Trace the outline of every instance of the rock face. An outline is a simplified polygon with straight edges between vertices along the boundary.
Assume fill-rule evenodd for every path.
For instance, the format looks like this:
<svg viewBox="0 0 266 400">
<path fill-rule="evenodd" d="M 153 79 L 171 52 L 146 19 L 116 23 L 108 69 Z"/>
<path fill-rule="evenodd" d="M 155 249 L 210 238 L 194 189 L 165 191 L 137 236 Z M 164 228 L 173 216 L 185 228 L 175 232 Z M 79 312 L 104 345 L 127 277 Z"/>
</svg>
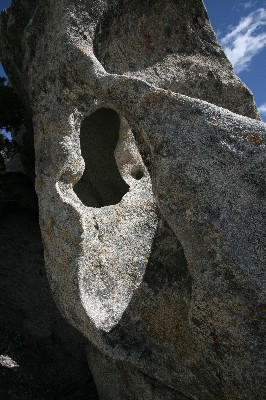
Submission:
<svg viewBox="0 0 266 400">
<path fill-rule="evenodd" d="M 265 247 L 265 150 L 266 126 L 259 119 L 251 94 L 234 74 L 212 30 L 204 6 L 200 0 L 110 1 L 61 0 L 44 2 L 24 0 L 13 1 L 11 9 L 1 17 L 1 58 L 14 87 L 23 99 L 29 115 L 33 116 L 36 159 L 36 181 L 47 272 L 56 303 L 66 319 L 89 339 L 88 360 L 101 400 L 148 399 L 265 399 Z"/>
</svg>

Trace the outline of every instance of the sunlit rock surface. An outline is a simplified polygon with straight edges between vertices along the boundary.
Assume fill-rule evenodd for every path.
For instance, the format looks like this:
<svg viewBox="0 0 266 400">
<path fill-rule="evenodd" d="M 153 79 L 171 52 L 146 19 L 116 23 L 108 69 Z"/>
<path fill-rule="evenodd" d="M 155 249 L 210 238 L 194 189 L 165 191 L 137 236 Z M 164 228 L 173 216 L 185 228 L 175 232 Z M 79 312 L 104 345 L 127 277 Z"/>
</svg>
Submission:
<svg viewBox="0 0 266 400">
<path fill-rule="evenodd" d="M 200 0 L 112 1 L 14 1 L 10 10 L 1 17 L 1 58 L 14 87 L 20 95 L 33 118 L 36 160 L 36 182 L 47 271 L 55 300 L 64 317 L 88 338 L 88 360 L 101 400 L 148 399 L 261 399 L 265 398 L 265 238 L 265 124 L 260 122 L 251 93 L 234 74 L 211 28 L 205 8 Z"/>
</svg>

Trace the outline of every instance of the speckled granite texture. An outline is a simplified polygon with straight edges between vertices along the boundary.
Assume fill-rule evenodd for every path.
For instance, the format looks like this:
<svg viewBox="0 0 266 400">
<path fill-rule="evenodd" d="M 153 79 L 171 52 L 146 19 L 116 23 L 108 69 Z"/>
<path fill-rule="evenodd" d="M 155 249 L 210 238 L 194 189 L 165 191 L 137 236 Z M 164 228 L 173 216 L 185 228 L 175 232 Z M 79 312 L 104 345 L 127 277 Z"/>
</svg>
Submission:
<svg viewBox="0 0 266 400">
<path fill-rule="evenodd" d="M 1 58 L 14 87 L 21 96 L 33 121 L 36 158 L 36 181 L 47 272 L 56 303 L 66 319 L 89 339 L 88 359 L 101 400 L 265 399 L 265 226 L 265 149 L 266 127 L 259 119 L 251 93 L 234 74 L 231 66 L 218 44 L 201 0 L 107 1 L 97 0 L 13 1 L 11 10 L 1 16 Z"/>
</svg>

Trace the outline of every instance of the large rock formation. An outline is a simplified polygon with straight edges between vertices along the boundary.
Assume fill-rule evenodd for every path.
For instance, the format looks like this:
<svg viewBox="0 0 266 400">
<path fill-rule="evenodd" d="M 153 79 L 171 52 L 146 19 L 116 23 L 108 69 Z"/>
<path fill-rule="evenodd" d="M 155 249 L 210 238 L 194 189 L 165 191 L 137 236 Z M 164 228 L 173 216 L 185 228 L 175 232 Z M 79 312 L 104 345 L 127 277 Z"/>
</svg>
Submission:
<svg viewBox="0 0 266 400">
<path fill-rule="evenodd" d="M 11 9 L 1 17 L 1 58 L 13 85 L 23 100 L 29 116 L 33 116 L 36 159 L 36 180 L 47 271 L 55 300 L 64 317 L 89 339 L 88 360 L 101 400 L 148 399 L 265 399 L 264 348 L 265 318 L 265 149 L 266 127 L 259 119 L 251 94 L 235 75 L 216 39 L 201 0 L 146 0 L 45 1 L 14 0 Z"/>
</svg>

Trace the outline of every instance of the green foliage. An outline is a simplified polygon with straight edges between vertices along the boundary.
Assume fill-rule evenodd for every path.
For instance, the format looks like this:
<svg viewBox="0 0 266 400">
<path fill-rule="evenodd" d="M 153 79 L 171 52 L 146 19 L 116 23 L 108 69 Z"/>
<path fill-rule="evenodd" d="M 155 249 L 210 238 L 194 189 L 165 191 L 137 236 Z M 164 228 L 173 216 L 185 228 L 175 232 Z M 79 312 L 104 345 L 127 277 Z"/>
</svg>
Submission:
<svg viewBox="0 0 266 400">
<path fill-rule="evenodd" d="M 0 172 L 6 171 L 5 170 L 5 162 L 11 158 L 16 152 L 16 145 L 14 141 L 10 141 L 3 133 L 0 133 Z"/>
<path fill-rule="evenodd" d="M 9 140 L 3 133 L 0 133 L 0 152 L 5 159 L 9 159 L 12 155 L 14 155 L 16 151 L 16 147 L 14 142 Z"/>
<path fill-rule="evenodd" d="M 12 129 L 18 129 L 22 122 L 23 116 L 23 109 L 22 105 L 20 101 L 11 87 L 7 86 L 6 82 L 6 78 L 0 76 L 0 172 L 3 172 L 5 169 L 5 162 L 16 153 L 16 144 L 8 139 L 5 134 L 4 131 L 8 132 Z"/>
<path fill-rule="evenodd" d="M 5 129 L 3 130 L 9 131 L 13 128 L 17 129 L 20 125 L 22 121 L 23 113 L 23 108 L 21 103 L 17 96 L 11 87 L 7 86 L 6 82 L 6 78 L 0 76 L 0 130 Z"/>
</svg>

